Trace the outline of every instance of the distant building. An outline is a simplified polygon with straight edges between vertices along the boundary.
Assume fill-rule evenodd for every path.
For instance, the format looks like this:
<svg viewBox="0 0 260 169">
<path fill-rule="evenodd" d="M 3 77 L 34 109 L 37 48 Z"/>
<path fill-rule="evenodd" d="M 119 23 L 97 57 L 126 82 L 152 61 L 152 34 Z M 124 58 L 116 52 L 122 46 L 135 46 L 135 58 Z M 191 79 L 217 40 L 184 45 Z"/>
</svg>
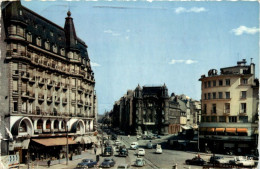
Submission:
<svg viewBox="0 0 260 169">
<path fill-rule="evenodd" d="M 168 89 L 166 85 L 158 86 L 143 86 L 143 89 L 138 85 L 134 91 L 128 90 L 127 94 L 120 98 L 120 100 L 116 101 L 113 108 L 112 113 L 112 123 L 115 128 L 119 128 L 124 131 L 128 133 L 135 134 L 155 133 L 162 134 L 178 134 L 183 128 L 187 128 L 187 117 L 186 109 L 182 110 L 177 96 L 168 97 Z M 190 124 L 189 127 L 192 128 L 195 126 Z"/>
<path fill-rule="evenodd" d="M 246 65 L 246 60 L 244 59 L 241 61 L 237 62 L 237 66 L 222 68 L 219 75 L 215 69 L 209 69 L 208 76 L 202 75 L 200 79 L 202 92 L 201 94 L 202 106 L 202 114 L 200 128 L 200 137 L 201 149 L 204 148 L 217 152 L 232 151 L 238 154 L 243 153 L 249 153 L 252 151 L 256 151 L 258 139 L 258 117 L 259 95 L 259 81 L 255 77 L 255 64 Z"/>
<path fill-rule="evenodd" d="M 94 135 L 97 112 L 96 106 L 97 100 L 94 89 L 95 83 L 94 74 L 90 65 L 90 60 L 87 51 L 87 45 L 80 39 L 76 35 L 73 19 L 70 12 L 67 13 L 64 28 L 61 27 L 23 6 L 20 1 L 4 1 L 1 5 L 2 9 L 1 28 L 0 84 L 1 130 L 3 138 L 1 146 L 1 151 L 2 155 L 19 153 L 21 162 L 25 162 L 28 157 L 32 159 L 39 158 L 43 159 L 51 157 L 62 158 L 65 156 L 66 130 L 69 134 L 70 154 L 79 154 L 84 147 L 96 141 Z"/>
</svg>

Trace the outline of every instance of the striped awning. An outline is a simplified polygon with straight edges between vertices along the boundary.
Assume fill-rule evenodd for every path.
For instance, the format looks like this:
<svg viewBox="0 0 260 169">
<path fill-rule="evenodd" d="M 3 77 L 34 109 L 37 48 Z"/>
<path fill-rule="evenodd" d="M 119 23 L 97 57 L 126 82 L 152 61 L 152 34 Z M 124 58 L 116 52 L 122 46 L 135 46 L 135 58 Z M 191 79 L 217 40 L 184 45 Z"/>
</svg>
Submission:
<svg viewBox="0 0 260 169">
<path fill-rule="evenodd" d="M 215 128 L 207 128 L 207 132 L 214 132 L 215 130 Z"/>
<path fill-rule="evenodd" d="M 33 141 L 43 145 L 46 146 L 62 146 L 67 144 L 68 141 L 68 144 L 78 144 L 73 140 L 71 139 L 73 138 L 69 138 L 67 139 L 66 137 L 62 137 L 60 138 L 52 138 L 36 139 L 32 139 Z"/>
<path fill-rule="evenodd" d="M 236 128 L 226 128 L 226 132 L 231 133 L 236 133 Z"/>
<path fill-rule="evenodd" d="M 225 128 L 216 128 L 216 132 L 224 132 L 225 130 Z"/>
<path fill-rule="evenodd" d="M 240 133 L 247 133 L 247 128 L 237 128 L 237 132 Z"/>
</svg>

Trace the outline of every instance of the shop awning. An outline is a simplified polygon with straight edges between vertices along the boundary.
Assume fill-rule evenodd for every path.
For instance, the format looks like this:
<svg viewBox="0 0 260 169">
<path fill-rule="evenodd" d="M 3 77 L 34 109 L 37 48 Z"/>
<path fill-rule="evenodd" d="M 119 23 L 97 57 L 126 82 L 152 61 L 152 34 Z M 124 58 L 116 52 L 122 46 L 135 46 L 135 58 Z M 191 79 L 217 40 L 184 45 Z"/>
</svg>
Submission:
<svg viewBox="0 0 260 169">
<path fill-rule="evenodd" d="M 224 132 L 225 130 L 225 128 L 216 128 L 216 132 Z"/>
<path fill-rule="evenodd" d="M 62 146 L 67 144 L 67 139 L 66 137 L 62 137 L 60 138 L 53 138 L 37 139 L 32 139 L 32 141 L 36 142 L 45 146 Z M 68 138 L 68 144 L 77 144 L 77 142 L 73 141 L 72 138 Z"/>
<path fill-rule="evenodd" d="M 207 128 L 207 132 L 214 132 L 215 130 L 215 128 Z"/>
<path fill-rule="evenodd" d="M 206 131 L 206 128 L 205 127 L 201 127 L 200 126 L 199 131 Z"/>
<path fill-rule="evenodd" d="M 226 128 L 226 132 L 231 133 L 236 133 L 236 128 Z"/>
<path fill-rule="evenodd" d="M 240 133 L 247 133 L 247 128 L 237 128 L 237 132 Z"/>
</svg>

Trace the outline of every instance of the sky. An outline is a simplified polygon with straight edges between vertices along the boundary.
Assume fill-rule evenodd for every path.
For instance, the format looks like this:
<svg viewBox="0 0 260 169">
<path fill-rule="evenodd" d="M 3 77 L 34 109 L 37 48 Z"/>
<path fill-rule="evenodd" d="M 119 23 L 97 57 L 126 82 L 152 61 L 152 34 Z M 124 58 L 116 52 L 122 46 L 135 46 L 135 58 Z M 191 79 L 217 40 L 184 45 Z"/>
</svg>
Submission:
<svg viewBox="0 0 260 169">
<path fill-rule="evenodd" d="M 162 85 L 165 83 L 168 88 L 169 93 L 184 94 L 199 101 L 201 97 L 201 83 L 198 79 L 204 74 L 207 74 L 210 69 L 217 69 L 220 73 L 220 68 L 232 66 L 236 65 L 238 60 L 246 59 L 249 65 L 251 57 L 256 65 L 256 77 L 259 77 L 259 2 L 245 1 L 236 2 L 228 1 L 223 2 L 211 1 L 199 2 L 191 1 L 187 2 L 173 1 L 87 1 L 80 0 L 76 1 L 36 1 L 22 0 L 22 5 L 30 9 L 64 28 L 65 19 L 68 9 L 71 11 L 77 36 L 81 39 L 85 41 L 88 46 L 88 51 L 96 81 L 95 88 L 98 100 L 98 113 L 102 114 L 106 111 L 110 111 L 113 107 L 114 102 L 120 99 L 129 89 L 134 90 L 139 83 L 141 86 Z"/>
</svg>

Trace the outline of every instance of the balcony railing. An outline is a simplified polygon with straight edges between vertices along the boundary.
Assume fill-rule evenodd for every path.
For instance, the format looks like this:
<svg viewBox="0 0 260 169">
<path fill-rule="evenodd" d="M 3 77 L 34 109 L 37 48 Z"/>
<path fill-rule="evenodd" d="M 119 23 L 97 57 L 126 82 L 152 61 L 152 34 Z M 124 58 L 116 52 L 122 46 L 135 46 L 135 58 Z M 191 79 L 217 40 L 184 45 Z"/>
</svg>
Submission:
<svg viewBox="0 0 260 169">
<path fill-rule="evenodd" d="M 30 92 L 29 95 L 29 99 L 31 100 L 35 100 L 35 94 Z"/>
<path fill-rule="evenodd" d="M 40 78 L 38 84 L 40 85 L 44 85 L 45 81 L 45 79 L 44 78 Z"/>
<path fill-rule="evenodd" d="M 239 111 L 239 114 L 246 114 L 246 109 L 243 109 Z"/>
<path fill-rule="evenodd" d="M 68 89 L 69 85 L 68 84 L 64 84 L 63 89 L 64 91 Z"/>
<path fill-rule="evenodd" d="M 83 101 L 82 100 L 78 100 L 78 103 L 77 101 L 78 105 L 82 106 L 83 105 Z"/>
<path fill-rule="evenodd" d="M 61 83 L 59 82 L 57 83 L 55 83 L 55 89 L 58 90 L 60 89 Z"/>
<path fill-rule="evenodd" d="M 59 104 L 60 102 L 60 98 L 58 98 L 55 100 L 55 104 Z"/>
<path fill-rule="evenodd" d="M 38 95 L 38 101 L 43 102 L 44 100 L 44 95 Z"/>
<path fill-rule="evenodd" d="M 225 109 L 224 112 L 225 114 L 229 114 L 230 113 L 230 109 Z"/>
<path fill-rule="evenodd" d="M 13 72 L 13 76 L 18 76 L 19 75 L 19 71 L 18 70 L 14 70 Z"/>
<path fill-rule="evenodd" d="M 47 102 L 50 103 L 52 102 L 52 96 L 48 96 L 47 98 Z"/>
<path fill-rule="evenodd" d="M 67 98 L 63 98 L 62 100 L 62 104 L 66 105 L 67 103 Z"/>
<path fill-rule="evenodd" d="M 22 91 L 22 96 L 21 94 L 22 98 L 28 98 L 29 96 L 29 92 L 28 91 L 26 92 L 27 91 Z"/>
<path fill-rule="evenodd" d="M 30 76 L 28 72 L 22 71 L 21 74 L 21 78 L 25 80 L 29 80 L 29 76 Z"/>
<path fill-rule="evenodd" d="M 36 76 L 32 77 L 29 79 L 29 83 L 30 83 L 34 84 L 36 79 L 35 77 Z"/>
<path fill-rule="evenodd" d="M 53 87 L 54 82 L 53 81 L 49 81 L 49 83 L 47 83 L 47 87 L 51 88 L 52 87 Z"/>
</svg>

